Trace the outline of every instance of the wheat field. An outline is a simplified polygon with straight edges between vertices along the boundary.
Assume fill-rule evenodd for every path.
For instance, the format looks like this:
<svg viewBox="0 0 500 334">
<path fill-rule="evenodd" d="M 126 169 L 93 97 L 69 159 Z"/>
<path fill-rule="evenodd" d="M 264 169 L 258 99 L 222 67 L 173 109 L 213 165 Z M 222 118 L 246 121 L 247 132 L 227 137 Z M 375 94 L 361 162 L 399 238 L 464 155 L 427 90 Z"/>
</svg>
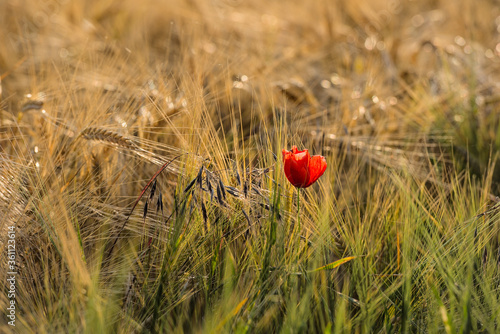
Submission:
<svg viewBox="0 0 500 334">
<path fill-rule="evenodd" d="M 0 0 L 0 283 L 1 333 L 500 333 L 500 154 L 500 9 L 496 1 L 326 0 L 315 1 L 167 0 L 42 0 Z M 283 173 L 282 151 L 294 145 L 326 158 L 328 166 L 322 178 L 299 194 Z"/>
</svg>

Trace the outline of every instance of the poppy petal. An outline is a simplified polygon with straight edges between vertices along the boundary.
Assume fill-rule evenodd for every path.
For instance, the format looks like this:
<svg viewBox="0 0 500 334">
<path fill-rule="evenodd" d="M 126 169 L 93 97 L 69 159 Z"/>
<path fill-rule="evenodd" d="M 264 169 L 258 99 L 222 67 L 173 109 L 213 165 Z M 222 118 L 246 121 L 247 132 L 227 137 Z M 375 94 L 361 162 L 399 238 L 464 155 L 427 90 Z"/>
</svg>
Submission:
<svg viewBox="0 0 500 334">
<path fill-rule="evenodd" d="M 285 164 L 284 168 L 285 174 L 287 178 L 293 185 L 297 187 L 301 187 L 307 182 L 308 178 L 308 171 L 307 166 L 304 160 L 297 161 L 293 155 L 289 155 L 285 160 Z"/>
<path fill-rule="evenodd" d="M 315 182 L 316 182 L 319 177 L 322 176 L 325 171 L 327 166 L 326 159 L 322 156 L 316 155 L 318 156 L 314 156 L 310 159 L 309 168 L 309 178 L 307 184 L 304 186 L 307 187 L 311 185 Z"/>
<path fill-rule="evenodd" d="M 304 187 L 308 181 L 309 177 L 309 170 L 310 156 L 308 150 L 306 149 L 302 151 L 297 151 L 296 146 L 291 149 L 297 153 L 294 153 L 291 165 L 291 169 L 294 181 L 293 184 L 297 187 Z"/>
</svg>

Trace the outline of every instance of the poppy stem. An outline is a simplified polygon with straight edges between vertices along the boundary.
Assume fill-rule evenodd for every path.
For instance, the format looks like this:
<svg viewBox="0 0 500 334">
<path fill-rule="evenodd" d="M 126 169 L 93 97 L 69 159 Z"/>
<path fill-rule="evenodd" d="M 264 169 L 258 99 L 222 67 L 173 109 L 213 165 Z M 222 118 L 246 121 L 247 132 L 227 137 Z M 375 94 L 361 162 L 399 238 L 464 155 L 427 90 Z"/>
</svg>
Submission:
<svg viewBox="0 0 500 334">
<path fill-rule="evenodd" d="M 299 231 L 300 234 L 300 188 L 297 188 L 297 223 Z"/>
</svg>

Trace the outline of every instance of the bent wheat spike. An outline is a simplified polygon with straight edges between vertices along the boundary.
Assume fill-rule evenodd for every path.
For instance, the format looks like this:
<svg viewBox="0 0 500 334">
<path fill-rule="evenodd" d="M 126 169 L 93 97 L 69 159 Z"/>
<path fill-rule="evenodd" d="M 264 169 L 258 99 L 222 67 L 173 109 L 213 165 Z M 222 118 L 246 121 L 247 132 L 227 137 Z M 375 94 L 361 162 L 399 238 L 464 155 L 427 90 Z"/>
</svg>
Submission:
<svg viewBox="0 0 500 334">
<path fill-rule="evenodd" d="M 97 140 L 114 144 L 124 148 L 131 149 L 139 149 L 133 141 L 126 137 L 115 132 L 105 129 L 93 127 L 89 127 L 84 130 L 80 134 L 82 138 L 89 140 Z"/>
</svg>

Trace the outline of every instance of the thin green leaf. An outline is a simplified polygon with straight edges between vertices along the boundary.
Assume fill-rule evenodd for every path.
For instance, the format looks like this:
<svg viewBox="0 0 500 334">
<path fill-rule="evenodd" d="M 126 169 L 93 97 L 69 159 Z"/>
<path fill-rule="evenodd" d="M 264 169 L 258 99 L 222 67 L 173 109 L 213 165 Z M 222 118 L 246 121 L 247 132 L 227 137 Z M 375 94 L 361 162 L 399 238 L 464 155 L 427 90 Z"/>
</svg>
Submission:
<svg viewBox="0 0 500 334">
<path fill-rule="evenodd" d="M 317 271 L 334 269 L 341 265 L 354 259 L 358 257 L 359 256 L 352 256 L 350 257 L 346 257 L 338 260 L 326 265 L 313 270 L 310 272 L 315 272 Z"/>
</svg>

